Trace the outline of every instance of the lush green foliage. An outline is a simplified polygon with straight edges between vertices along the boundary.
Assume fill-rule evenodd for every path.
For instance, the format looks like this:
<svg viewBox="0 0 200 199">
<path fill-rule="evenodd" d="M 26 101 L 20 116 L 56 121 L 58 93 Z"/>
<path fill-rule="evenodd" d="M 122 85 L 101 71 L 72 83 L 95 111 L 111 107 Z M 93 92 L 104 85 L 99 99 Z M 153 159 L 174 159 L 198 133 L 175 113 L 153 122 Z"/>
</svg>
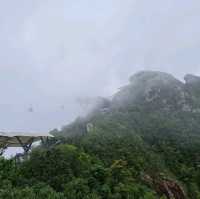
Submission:
<svg viewBox="0 0 200 199">
<path fill-rule="evenodd" d="M 19 165 L 15 165 L 14 161 L 1 159 L 0 162 L 1 173 L 0 198 L 50 198 L 88 199 L 92 198 L 96 199 L 135 198 L 144 198 L 146 199 L 155 198 L 155 192 L 138 180 L 139 171 L 138 170 L 140 166 L 133 163 L 128 163 L 125 158 L 119 156 L 118 159 L 107 162 L 107 166 L 97 155 L 90 153 L 90 154 L 83 151 L 72 145 L 64 144 L 51 149 L 38 149 L 32 152 L 30 158 Z M 134 160 L 138 165 L 140 163 Z M 125 153 L 129 152 L 126 149 Z M 107 157 L 103 160 L 106 161 Z M 117 146 L 120 143 L 116 143 Z"/>
<path fill-rule="evenodd" d="M 133 199 L 164 199 L 168 198 L 179 199 L 185 199 L 187 197 L 191 199 L 200 199 L 200 136 L 199 132 L 200 126 L 199 91 L 199 85 L 194 87 L 191 83 L 185 85 L 171 76 L 166 74 L 149 72 L 139 74 L 131 79 L 131 84 L 127 86 L 114 97 L 112 103 L 103 103 L 85 118 L 79 118 L 71 124 L 65 127 L 60 131 L 56 130 L 52 131 L 57 137 L 31 153 L 29 158 L 21 163 L 16 165 L 14 160 L 10 160 L 0 159 L 0 199 L 19 199 L 23 198 L 28 199 L 45 199 Z M 151 83 L 154 87 L 148 87 Z M 59 139 L 59 144 L 55 145 Z"/>
<path fill-rule="evenodd" d="M 0 198 L 50 198 L 88 199 L 92 198 L 97 199 L 152 199 L 156 199 L 158 195 L 163 198 L 162 193 L 159 193 L 152 184 L 147 183 L 143 178 L 146 174 L 152 178 L 161 180 L 167 178 L 175 180 L 186 189 L 191 199 L 199 198 L 200 194 L 200 172 L 198 160 L 199 143 L 188 148 L 187 144 L 177 144 L 172 138 L 158 138 L 153 142 L 145 139 L 134 131 L 128 132 L 120 125 L 115 126 L 116 121 L 106 121 L 98 123 L 106 125 L 95 129 L 86 135 L 64 140 L 64 143 L 50 149 L 42 148 L 35 149 L 27 160 L 18 165 L 15 164 L 13 160 L 0 159 Z M 118 134 L 113 131 L 119 130 Z"/>
</svg>

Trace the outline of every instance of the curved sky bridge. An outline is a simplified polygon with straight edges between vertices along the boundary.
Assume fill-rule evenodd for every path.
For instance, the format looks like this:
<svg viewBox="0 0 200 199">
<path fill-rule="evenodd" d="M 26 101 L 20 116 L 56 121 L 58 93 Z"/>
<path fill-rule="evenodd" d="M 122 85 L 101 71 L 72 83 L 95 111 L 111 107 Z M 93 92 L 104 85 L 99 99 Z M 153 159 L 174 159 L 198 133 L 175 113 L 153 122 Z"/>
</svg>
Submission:
<svg viewBox="0 0 200 199">
<path fill-rule="evenodd" d="M 25 154 L 29 152 L 31 148 L 33 143 L 37 141 L 40 141 L 44 142 L 44 140 L 49 138 L 54 136 L 48 133 L 36 133 L 14 132 L 0 132 L 0 155 L 2 155 L 7 148 L 12 147 L 19 147 L 23 149 Z"/>
</svg>

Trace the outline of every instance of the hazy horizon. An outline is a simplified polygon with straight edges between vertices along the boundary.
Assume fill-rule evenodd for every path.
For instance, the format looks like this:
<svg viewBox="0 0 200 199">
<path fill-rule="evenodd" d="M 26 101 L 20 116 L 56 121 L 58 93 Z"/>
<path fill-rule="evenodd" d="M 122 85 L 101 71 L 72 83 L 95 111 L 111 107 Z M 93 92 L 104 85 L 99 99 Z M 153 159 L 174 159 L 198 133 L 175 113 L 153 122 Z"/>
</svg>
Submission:
<svg viewBox="0 0 200 199">
<path fill-rule="evenodd" d="M 140 70 L 157 70 L 170 73 L 180 79 L 187 73 L 200 74 L 200 65 L 198 53 L 199 49 L 199 39 L 200 28 L 198 24 L 200 17 L 200 2 L 196 0 L 189 1 L 183 0 L 150 1 L 138 0 L 104 0 L 100 1 L 94 0 L 79 1 L 63 0 L 54 1 L 50 0 L 41 1 L 37 0 L 27 1 L 23 0 L 15 1 L 1 1 L 0 12 L 0 38 L 1 42 L 0 51 L 0 88 L 2 92 L 0 103 L 1 118 L 0 123 L 1 131 L 48 131 L 54 128 L 59 128 L 68 123 L 83 112 L 77 101 L 78 98 L 101 96 L 109 96 L 116 92 L 119 87 L 127 83 L 129 76 Z"/>
</svg>

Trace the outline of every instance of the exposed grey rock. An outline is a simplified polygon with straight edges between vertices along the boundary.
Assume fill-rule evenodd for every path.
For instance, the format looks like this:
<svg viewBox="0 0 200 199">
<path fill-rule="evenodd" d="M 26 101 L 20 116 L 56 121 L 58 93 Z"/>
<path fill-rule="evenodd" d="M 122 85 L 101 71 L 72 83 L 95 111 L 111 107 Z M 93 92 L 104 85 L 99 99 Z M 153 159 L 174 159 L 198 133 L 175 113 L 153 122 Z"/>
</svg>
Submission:
<svg viewBox="0 0 200 199">
<path fill-rule="evenodd" d="M 123 118 L 130 116 L 132 121 L 131 125 L 134 125 L 134 128 L 141 128 L 143 124 L 143 120 L 148 123 L 148 117 L 153 117 L 156 121 L 159 117 L 163 121 L 169 121 L 172 126 L 175 125 L 175 133 L 178 127 L 182 133 L 189 131 L 195 135 L 199 134 L 200 114 L 200 87 L 197 83 L 198 77 L 190 75 L 186 77 L 186 83 L 182 82 L 171 75 L 166 73 L 150 71 L 143 71 L 133 75 L 130 79 L 130 83 L 124 87 L 120 88 L 119 92 L 115 94 L 111 100 L 100 98 L 96 101 L 97 108 L 93 110 L 92 114 L 88 114 L 85 120 L 81 119 L 75 121 L 73 125 L 69 125 L 62 131 L 68 135 L 75 135 L 79 133 L 82 134 L 93 131 L 96 127 L 98 118 L 113 118 L 118 119 L 118 117 Z"/>
<path fill-rule="evenodd" d="M 119 105 L 134 103 L 151 103 L 161 100 L 159 101 L 165 100 L 164 104 L 167 102 L 171 103 L 169 99 L 175 98 L 176 103 L 181 103 L 181 104 L 185 103 L 184 85 L 185 84 L 175 78 L 171 75 L 163 72 L 151 71 L 143 71 L 133 75 L 130 79 L 130 84 L 125 87 L 121 88 L 119 92 L 114 96 L 113 101 L 115 103 Z"/>
<path fill-rule="evenodd" d="M 192 112 L 195 113 L 200 113 L 200 108 L 196 108 L 198 109 L 193 109 Z"/>
<path fill-rule="evenodd" d="M 192 75 L 186 75 L 185 78 L 186 83 L 182 82 L 171 75 L 163 72 L 153 71 L 144 71 L 137 73 L 130 78 L 130 84 L 126 86 L 121 88 L 119 92 L 113 97 L 113 102 L 117 107 L 133 105 L 133 106 L 138 105 L 146 106 L 146 107 L 160 111 L 170 112 L 171 111 L 179 111 L 195 113 L 200 113 L 199 108 L 200 110 L 200 77 Z"/>
<path fill-rule="evenodd" d="M 182 109 L 182 111 L 187 112 L 191 112 L 192 111 L 192 107 L 188 104 L 183 104 Z"/>
<path fill-rule="evenodd" d="M 87 123 L 86 128 L 88 133 L 92 131 L 94 129 L 94 125 L 91 123 Z"/>
<path fill-rule="evenodd" d="M 200 77 L 199 76 L 191 75 L 193 74 L 188 74 L 186 75 L 185 75 L 184 79 L 187 85 L 188 84 L 200 83 Z"/>
</svg>

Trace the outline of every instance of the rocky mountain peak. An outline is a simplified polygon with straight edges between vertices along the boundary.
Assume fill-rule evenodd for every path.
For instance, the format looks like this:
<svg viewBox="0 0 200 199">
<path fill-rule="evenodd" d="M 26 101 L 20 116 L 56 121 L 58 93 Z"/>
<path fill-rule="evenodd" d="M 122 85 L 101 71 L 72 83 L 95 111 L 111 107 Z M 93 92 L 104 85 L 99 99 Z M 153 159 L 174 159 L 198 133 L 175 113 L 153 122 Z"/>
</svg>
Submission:
<svg viewBox="0 0 200 199">
<path fill-rule="evenodd" d="M 193 74 L 188 74 L 186 75 L 185 75 L 184 79 L 187 85 L 188 84 L 193 84 L 200 83 L 200 77 L 199 76 L 191 75 Z"/>
<path fill-rule="evenodd" d="M 130 104 L 142 104 L 146 103 L 155 102 L 156 103 L 161 101 L 165 103 L 171 103 L 172 99 L 178 103 L 183 103 L 184 99 L 184 83 L 183 83 L 171 75 L 167 73 L 156 71 L 142 71 L 130 77 L 129 82 L 130 80 L 130 84 L 126 86 L 121 88 L 119 92 L 115 95 L 114 100 L 115 103 L 119 105 Z"/>
<path fill-rule="evenodd" d="M 136 83 L 140 82 L 138 83 L 144 82 L 156 84 L 155 83 L 161 82 L 165 84 L 173 83 L 174 82 L 179 83 L 177 82 L 181 83 L 180 81 L 175 78 L 170 74 L 164 72 L 156 71 L 141 71 L 137 73 L 130 77 L 130 83 Z"/>
</svg>

